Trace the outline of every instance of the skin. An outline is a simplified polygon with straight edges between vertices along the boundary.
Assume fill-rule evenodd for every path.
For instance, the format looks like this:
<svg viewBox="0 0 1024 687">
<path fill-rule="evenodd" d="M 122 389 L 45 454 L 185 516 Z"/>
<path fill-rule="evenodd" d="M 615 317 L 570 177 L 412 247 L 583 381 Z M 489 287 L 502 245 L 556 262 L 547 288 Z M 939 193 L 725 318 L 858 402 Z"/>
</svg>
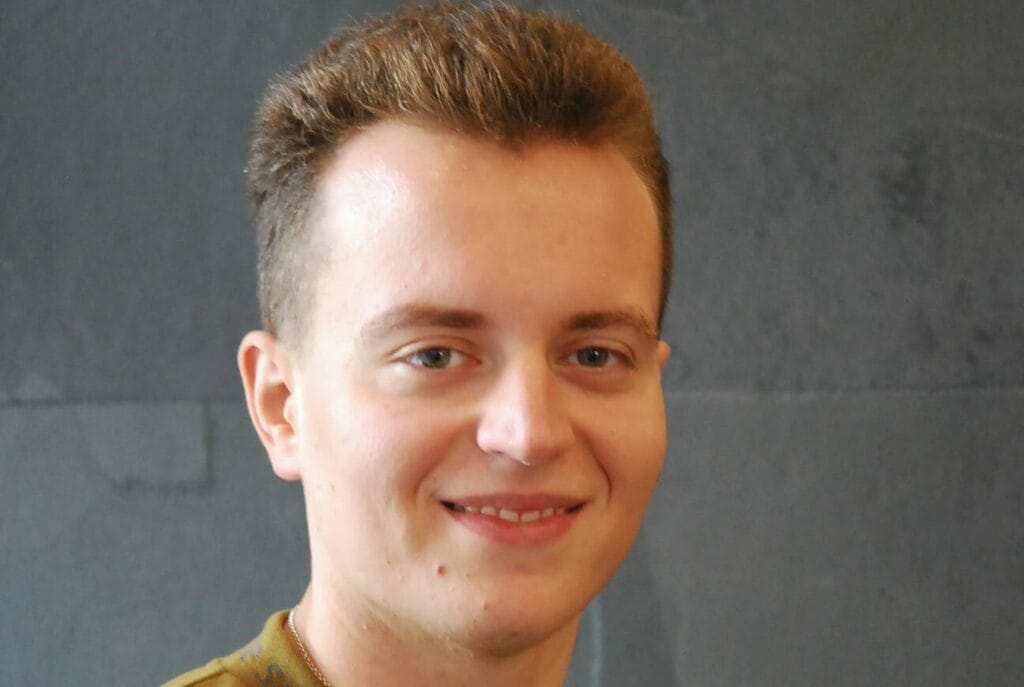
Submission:
<svg viewBox="0 0 1024 687">
<path fill-rule="evenodd" d="M 283 343 L 266 332 L 249 332 L 238 353 L 251 418 L 279 477 L 303 482 L 311 546 L 312 581 L 297 610 L 297 625 L 316 663 L 334 685 L 562 685 L 582 611 L 618 567 L 633 541 L 662 466 L 665 449 L 665 420 L 660 375 L 670 349 L 657 337 L 660 249 L 655 210 L 648 191 L 622 155 L 613 148 L 542 142 L 514 151 L 458 134 L 392 121 L 374 125 L 341 147 L 322 173 L 314 215 L 315 242 L 326 262 L 317 277 L 307 337 L 300 345 Z M 465 525 L 444 504 L 483 494 L 553 495 L 582 505 L 559 536 L 544 541 L 500 542 Z"/>
</svg>

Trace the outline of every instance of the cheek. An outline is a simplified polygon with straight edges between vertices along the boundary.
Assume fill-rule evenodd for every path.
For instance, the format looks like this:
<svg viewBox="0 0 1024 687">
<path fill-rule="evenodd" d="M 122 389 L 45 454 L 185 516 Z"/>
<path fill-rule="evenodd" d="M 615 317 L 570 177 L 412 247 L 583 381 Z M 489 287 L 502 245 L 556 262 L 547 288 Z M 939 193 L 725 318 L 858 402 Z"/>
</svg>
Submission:
<svg viewBox="0 0 1024 687">
<path fill-rule="evenodd" d="M 438 404 L 404 403 L 361 395 L 338 395 L 354 399 L 344 405 L 322 401 L 309 413 L 309 440 L 304 447 L 311 474 L 304 487 L 315 490 L 327 501 L 319 505 L 350 522 L 362 522 L 375 529 L 390 525 L 403 528 L 405 537 L 416 537 L 419 520 L 404 516 L 423 506 L 422 501 L 431 477 L 450 456 L 458 438 L 461 426 L 457 418 Z"/>
<path fill-rule="evenodd" d="M 664 405 L 660 392 L 644 400 L 636 400 L 628 404 L 617 404 L 601 414 L 599 423 L 600 431 L 600 444 L 593 447 L 608 480 L 612 498 L 622 499 L 622 505 L 628 505 L 631 509 L 647 503 L 663 467 L 666 445 Z"/>
</svg>

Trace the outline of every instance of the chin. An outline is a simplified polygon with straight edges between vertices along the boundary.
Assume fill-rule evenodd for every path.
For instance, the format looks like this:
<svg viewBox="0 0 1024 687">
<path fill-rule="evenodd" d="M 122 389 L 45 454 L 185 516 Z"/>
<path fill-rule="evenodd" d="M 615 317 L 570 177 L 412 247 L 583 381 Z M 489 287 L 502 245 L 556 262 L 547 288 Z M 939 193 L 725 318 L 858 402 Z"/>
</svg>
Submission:
<svg viewBox="0 0 1024 687">
<path fill-rule="evenodd" d="M 513 595 L 507 595 L 503 600 L 478 602 L 476 609 L 460 628 L 452 628 L 451 640 L 475 655 L 502 658 L 518 654 L 558 637 L 564 640 L 571 648 L 583 607 L 563 607 L 559 604 L 543 603 Z"/>
</svg>

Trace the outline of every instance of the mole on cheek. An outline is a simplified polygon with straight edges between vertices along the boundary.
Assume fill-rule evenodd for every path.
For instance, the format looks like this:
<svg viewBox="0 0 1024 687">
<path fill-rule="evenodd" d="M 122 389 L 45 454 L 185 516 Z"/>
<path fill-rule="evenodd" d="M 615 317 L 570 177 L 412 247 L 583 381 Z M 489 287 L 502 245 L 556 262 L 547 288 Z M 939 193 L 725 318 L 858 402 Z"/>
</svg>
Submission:
<svg viewBox="0 0 1024 687">
<path fill-rule="evenodd" d="M 442 576 L 446 574 L 447 570 L 446 571 L 446 566 L 442 563 L 438 563 L 435 567 L 435 572 L 438 576 Z"/>
</svg>

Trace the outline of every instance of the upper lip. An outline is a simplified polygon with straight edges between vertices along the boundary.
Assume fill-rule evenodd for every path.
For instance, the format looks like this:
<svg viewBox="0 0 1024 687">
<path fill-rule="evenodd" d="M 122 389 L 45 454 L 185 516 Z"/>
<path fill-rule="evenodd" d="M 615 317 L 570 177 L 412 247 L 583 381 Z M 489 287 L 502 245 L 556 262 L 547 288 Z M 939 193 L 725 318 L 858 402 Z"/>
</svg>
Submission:
<svg viewBox="0 0 1024 687">
<path fill-rule="evenodd" d="M 453 504 L 465 507 L 481 508 L 486 506 L 517 511 L 524 511 L 543 510 L 547 508 L 571 508 L 583 504 L 586 500 L 576 497 L 547 493 L 534 493 L 530 494 L 514 493 L 492 493 L 488 494 L 479 494 L 455 497 L 444 497 L 440 499 L 443 503 Z"/>
</svg>

